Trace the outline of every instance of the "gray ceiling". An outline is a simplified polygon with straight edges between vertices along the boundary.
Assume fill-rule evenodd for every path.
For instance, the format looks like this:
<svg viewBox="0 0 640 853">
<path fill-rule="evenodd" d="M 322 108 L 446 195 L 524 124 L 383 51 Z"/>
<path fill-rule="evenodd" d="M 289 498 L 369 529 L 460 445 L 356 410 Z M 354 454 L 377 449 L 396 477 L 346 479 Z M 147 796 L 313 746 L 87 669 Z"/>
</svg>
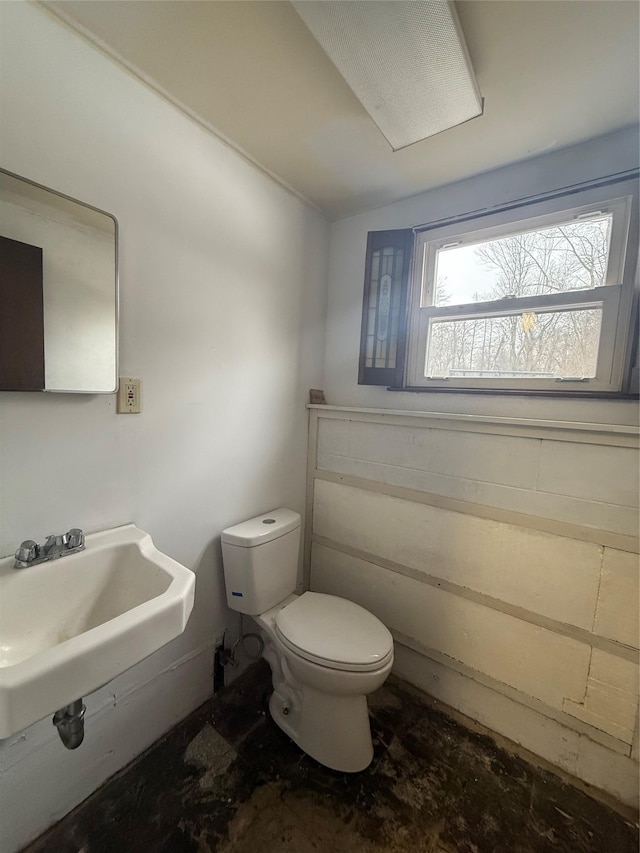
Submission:
<svg viewBox="0 0 640 853">
<path fill-rule="evenodd" d="M 164 95 L 222 137 L 283 184 L 336 219 L 509 163 L 638 123 L 640 98 L 639 36 L 640 4 L 629 0 L 461 0 L 456 6 L 485 104 L 484 115 L 395 153 L 304 25 L 289 2 L 246 2 L 242 0 L 93 0 L 56 0 L 43 4 Z"/>
</svg>

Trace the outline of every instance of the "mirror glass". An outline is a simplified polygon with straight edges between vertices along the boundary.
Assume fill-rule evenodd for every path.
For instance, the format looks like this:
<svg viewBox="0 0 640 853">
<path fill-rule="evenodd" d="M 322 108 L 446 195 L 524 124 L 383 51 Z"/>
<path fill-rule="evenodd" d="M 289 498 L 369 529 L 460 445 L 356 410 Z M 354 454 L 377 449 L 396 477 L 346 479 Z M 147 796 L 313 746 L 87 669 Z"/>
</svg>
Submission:
<svg viewBox="0 0 640 853">
<path fill-rule="evenodd" d="M 113 216 L 0 169 L 0 390 L 42 390 L 60 392 L 113 393 L 117 387 L 117 222 Z"/>
</svg>

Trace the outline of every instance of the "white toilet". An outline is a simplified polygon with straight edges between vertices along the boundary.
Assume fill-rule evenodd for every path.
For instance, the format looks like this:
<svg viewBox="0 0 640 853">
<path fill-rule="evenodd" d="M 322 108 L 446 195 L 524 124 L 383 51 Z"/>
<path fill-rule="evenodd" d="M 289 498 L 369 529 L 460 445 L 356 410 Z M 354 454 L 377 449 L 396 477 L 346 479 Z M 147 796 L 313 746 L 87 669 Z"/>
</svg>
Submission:
<svg viewBox="0 0 640 853">
<path fill-rule="evenodd" d="M 376 617 L 360 606 L 343 598 L 312 592 L 295 595 L 301 523 L 300 516 L 291 510 L 281 508 L 226 529 L 222 534 L 222 547 L 228 607 L 254 617 L 265 645 L 263 655 L 272 669 L 274 691 L 270 700 L 270 712 L 276 723 L 303 750 L 326 767 L 345 772 L 355 772 L 365 769 L 371 761 L 373 754 L 366 695 L 381 686 L 391 670 L 394 656 L 392 635 Z"/>
</svg>

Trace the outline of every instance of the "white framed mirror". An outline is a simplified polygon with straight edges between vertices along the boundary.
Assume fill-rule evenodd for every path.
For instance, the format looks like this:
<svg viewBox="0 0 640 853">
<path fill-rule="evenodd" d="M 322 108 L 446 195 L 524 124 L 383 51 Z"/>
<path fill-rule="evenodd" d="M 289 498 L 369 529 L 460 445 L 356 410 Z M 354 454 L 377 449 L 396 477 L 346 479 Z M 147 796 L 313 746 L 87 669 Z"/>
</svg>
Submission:
<svg viewBox="0 0 640 853">
<path fill-rule="evenodd" d="M 0 168 L 0 390 L 66 392 L 97 394 L 113 393 L 117 390 L 118 320 L 118 224 L 114 216 Z"/>
</svg>

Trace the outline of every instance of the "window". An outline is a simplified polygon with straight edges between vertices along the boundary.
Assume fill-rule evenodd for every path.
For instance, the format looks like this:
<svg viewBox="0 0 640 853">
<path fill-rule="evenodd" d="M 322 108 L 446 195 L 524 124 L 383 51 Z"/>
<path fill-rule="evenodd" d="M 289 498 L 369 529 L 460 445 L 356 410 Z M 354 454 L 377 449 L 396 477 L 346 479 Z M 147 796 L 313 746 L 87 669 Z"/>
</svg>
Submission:
<svg viewBox="0 0 640 853">
<path fill-rule="evenodd" d="M 407 231 L 377 232 L 369 235 L 363 316 L 360 382 L 418 389 L 612 393 L 625 391 L 633 333 L 633 284 L 638 248 L 637 181 L 626 180 L 474 217 L 408 232 L 414 236 L 413 251 L 406 243 Z M 410 272 L 407 254 L 412 254 L 413 264 Z"/>
</svg>

